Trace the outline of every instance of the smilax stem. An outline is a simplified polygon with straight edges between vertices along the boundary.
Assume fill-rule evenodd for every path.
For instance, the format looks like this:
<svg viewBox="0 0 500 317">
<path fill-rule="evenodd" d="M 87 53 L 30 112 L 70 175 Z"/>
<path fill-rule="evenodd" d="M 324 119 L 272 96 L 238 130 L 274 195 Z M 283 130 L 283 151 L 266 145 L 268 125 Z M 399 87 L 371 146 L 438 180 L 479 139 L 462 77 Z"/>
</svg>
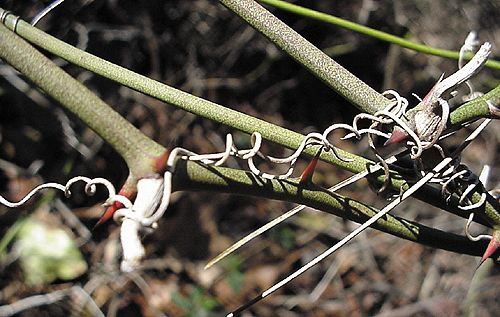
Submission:
<svg viewBox="0 0 500 317">
<path fill-rule="evenodd" d="M 141 174 L 155 158 L 160 156 L 166 151 L 163 147 L 147 137 L 83 85 L 74 79 L 51 61 L 0 23 L 0 58 L 12 65 L 26 77 L 77 116 L 105 140 L 124 158 L 132 173 Z"/>
<path fill-rule="evenodd" d="M 256 131 L 260 132 L 264 138 L 270 141 L 295 150 L 301 143 L 304 136 L 296 132 L 288 130 L 259 119 L 222 106 L 215 103 L 192 95 L 131 71 L 76 48 L 53 37 L 21 20 L 17 20 L 15 16 L 9 15 L 3 21 L 6 26 L 31 42 L 58 56 L 107 78 L 202 117 L 212 120 L 250 134 Z M 110 143 L 115 142 L 117 151 L 122 151 L 130 169 L 146 171 L 148 166 L 141 158 L 146 154 L 151 153 L 155 155 L 162 150 L 154 142 L 137 136 L 137 142 L 128 142 L 124 140 L 113 140 L 119 137 L 130 137 L 132 141 L 136 136 L 127 131 L 128 125 L 116 124 L 112 133 L 109 126 L 111 120 L 107 120 L 105 127 L 97 127 L 96 131 L 107 135 L 110 139 Z M 368 166 L 374 164 L 372 161 L 337 148 L 340 155 L 351 160 L 345 161 L 337 158 L 329 152 L 323 151 L 320 158 L 341 168 L 356 173 L 365 171 Z M 426 186 L 423 190 L 416 193 L 415 197 L 467 219 L 468 214 L 458 208 L 458 199 L 454 198 L 448 203 L 443 200 L 439 190 Z M 477 220 L 484 219 L 481 223 L 490 225 L 500 224 L 500 218 L 498 202 L 490 196 L 483 209 L 477 212 Z M 405 190 L 407 185 L 403 176 L 394 172 L 391 179 L 393 188 L 398 190 L 403 186 Z M 29 65 L 40 65 L 30 60 L 32 53 L 24 55 L 28 58 L 15 60 L 29 69 Z M 83 119 L 92 127 L 108 115 L 99 115 L 96 122 L 91 118 Z M 478 187 L 471 200 L 475 203 L 479 200 L 484 189 Z M 318 147 L 311 147 L 303 152 L 308 155 L 315 155 Z M 9 35 L 9 42 L 23 41 L 13 35 Z M 6 41 L 1 41 L 0 49 L 13 48 L 11 44 L 1 47 Z M 385 177 L 381 176 L 377 179 L 383 183 Z M 67 82 L 56 80 L 62 84 L 68 86 Z M 6 11 L 0 8 L 0 16 Z M 84 107 L 80 103 L 72 107 Z M 43 67 L 37 71 L 44 74 Z M 37 51 L 32 47 L 28 45 L 29 50 Z M 28 50 L 25 43 L 23 49 Z M 144 147 L 143 151 L 136 149 Z"/>
<path fill-rule="evenodd" d="M 85 87 L 54 64 L 34 48 L 0 23 L 0 58 L 17 68 L 25 76 L 59 102 L 78 116 L 121 154 L 132 170 L 139 174 L 158 170 L 158 166 L 152 166 L 165 151 L 163 147 L 145 136 Z M 376 210 L 351 199 L 332 194 L 311 184 L 302 184 L 292 181 L 274 181 L 266 180 L 247 172 L 225 168 L 215 168 L 180 160 L 176 165 L 173 182 L 174 190 L 211 190 L 250 195 L 297 202 L 344 217 L 361 222 L 375 214 Z M 484 248 L 484 242 L 472 242 L 463 237 L 447 233 L 399 218 L 388 215 L 387 219 L 379 220 L 375 226 L 379 229 L 400 237 L 431 246 L 468 254 L 480 254 Z"/>
</svg>

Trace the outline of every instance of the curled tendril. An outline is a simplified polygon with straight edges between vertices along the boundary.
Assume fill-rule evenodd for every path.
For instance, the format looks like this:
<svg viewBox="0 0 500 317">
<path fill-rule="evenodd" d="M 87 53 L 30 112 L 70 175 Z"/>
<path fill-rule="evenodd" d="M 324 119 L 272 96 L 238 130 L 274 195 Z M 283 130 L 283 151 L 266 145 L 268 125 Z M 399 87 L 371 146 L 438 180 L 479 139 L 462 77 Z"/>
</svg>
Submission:
<svg viewBox="0 0 500 317">
<path fill-rule="evenodd" d="M 451 176 L 446 180 L 442 182 L 441 183 L 441 193 L 444 197 L 447 193 L 451 193 L 453 191 L 448 190 L 448 188 L 453 181 L 458 178 L 467 173 L 469 172 L 467 170 L 463 170 L 457 172 Z"/>
<path fill-rule="evenodd" d="M 45 16 L 51 11 L 61 4 L 65 0 L 55 0 L 48 6 L 39 13 L 32 19 L 31 24 L 33 26 L 34 26 Z"/>
<path fill-rule="evenodd" d="M 331 151 L 336 159 L 346 162 L 354 161 L 332 143 L 331 136 L 337 130 L 347 131 L 342 140 L 353 138 L 360 139 L 366 134 L 371 149 L 378 161 L 375 168 L 370 168 L 365 172 L 361 173 L 364 177 L 382 168 L 385 176 L 385 182 L 378 191 L 385 191 L 390 183 L 390 172 L 387 160 L 380 155 L 374 140 L 375 136 L 389 139 L 390 135 L 383 130 L 383 126 L 398 126 L 409 135 L 410 157 L 413 161 L 415 170 L 422 178 L 418 181 L 442 183 L 443 187 L 442 193 L 449 192 L 448 188 L 452 182 L 460 182 L 462 186 L 456 186 L 462 189 L 467 187 L 461 194 L 459 207 L 465 210 L 469 210 L 480 207 L 486 201 L 486 194 L 482 196 L 480 201 L 474 204 L 463 205 L 467 197 L 477 185 L 478 181 L 469 176 L 469 170 L 459 170 L 459 155 L 453 155 L 449 157 L 437 143 L 442 136 L 449 114 L 449 104 L 444 100 L 438 97 L 438 102 L 441 107 L 441 116 L 438 123 L 438 128 L 430 141 L 422 141 L 402 118 L 408 108 L 408 101 L 391 89 L 383 94 L 393 100 L 388 107 L 372 115 L 364 113 L 357 115 L 353 120 L 352 125 L 340 123 L 333 124 L 320 133 L 314 132 L 306 135 L 296 150 L 290 156 L 279 158 L 266 155 L 261 152 L 262 142 L 262 135 L 258 132 L 253 133 L 250 140 L 251 148 L 241 150 L 237 148 L 231 134 L 226 135 L 225 150 L 219 153 L 199 154 L 179 147 L 172 150 L 167 161 L 167 168 L 156 189 L 158 196 L 152 197 L 151 210 L 139 212 L 140 207 L 133 204 L 128 198 L 116 194 L 116 190 L 110 182 L 102 178 L 91 179 L 81 176 L 73 178 L 64 185 L 53 183 L 44 184 L 37 187 L 18 203 L 11 203 L 0 196 L 0 202 L 10 207 L 17 207 L 23 204 L 39 191 L 46 188 L 53 188 L 62 190 L 68 198 L 71 194 L 70 187 L 75 183 L 81 181 L 85 182 L 85 194 L 90 195 L 96 194 L 96 185 L 104 185 L 108 191 L 108 198 L 104 204 L 111 205 L 117 201 L 125 206 L 114 213 L 115 220 L 124 224 L 126 220 L 134 221 L 135 231 L 139 228 L 156 228 L 157 222 L 163 215 L 168 207 L 170 200 L 172 185 L 172 176 L 174 171 L 176 158 L 200 162 L 204 164 L 218 166 L 222 165 L 231 157 L 239 158 L 247 161 L 248 166 L 252 173 L 268 179 L 287 179 L 292 175 L 298 158 L 308 146 L 319 146 L 320 150 Z M 435 147 L 444 160 L 441 164 L 439 170 L 425 171 L 421 158 L 423 151 Z M 254 161 L 256 156 L 272 163 L 289 165 L 288 170 L 282 174 L 273 174 L 262 172 L 256 165 Z M 404 192 L 402 186 L 396 199 L 401 201 L 410 195 L 409 191 Z M 360 128 L 359 124 L 363 119 L 369 122 L 369 128 Z M 468 228 L 474 215 L 472 213 L 465 229 L 469 237 Z M 300 208 L 288 214 L 284 219 L 297 212 Z M 6 19 L 5 13 L 0 20 Z M 330 189 L 334 190 L 339 184 Z M 464 143 L 471 141 L 467 139 Z"/>
<path fill-rule="evenodd" d="M 473 236 L 470 232 L 470 226 L 472 222 L 474 217 L 474 213 L 472 213 L 470 214 L 465 227 L 465 233 L 468 239 L 472 241 L 489 240 L 493 239 L 491 235 L 487 235 L 481 234 L 483 235 Z"/>
<path fill-rule="evenodd" d="M 334 131 L 341 129 L 348 132 L 341 139 L 355 138 L 359 140 L 364 134 L 368 134 L 369 145 L 383 169 L 386 181 L 378 191 L 383 191 L 390 185 L 390 174 L 388 165 L 378 151 L 373 138 L 375 136 L 386 138 L 391 136 L 379 128 L 384 125 L 397 125 L 411 137 L 411 158 L 417 160 L 425 149 L 434 146 L 438 139 L 423 143 L 412 129 L 401 119 L 408 107 L 408 101 L 393 90 L 387 90 L 384 95 L 390 97 L 393 101 L 387 108 L 372 115 L 364 113 L 355 116 L 352 125 L 340 123 L 331 125 L 321 133 L 314 132 L 306 135 L 297 149 L 290 156 L 279 158 L 266 155 L 260 151 L 262 144 L 262 137 L 260 133 L 254 132 L 251 137 L 251 148 L 241 150 L 236 148 L 231 135 L 226 135 L 226 144 L 224 152 L 209 154 L 197 154 L 181 148 L 176 149 L 171 153 L 171 157 L 179 156 L 183 159 L 200 162 L 211 165 L 219 166 L 225 163 L 229 157 L 236 157 L 247 161 L 248 168 L 255 174 L 268 179 L 287 179 L 292 175 L 298 158 L 308 146 L 316 145 L 326 152 L 330 151 L 339 160 L 347 162 L 354 160 L 346 156 L 329 140 Z M 272 174 L 261 171 L 254 162 L 256 156 L 272 163 L 279 164 L 289 164 L 287 171 L 281 174 Z M 359 128 L 360 120 L 367 120 L 371 122 L 369 128 Z M 443 120 L 447 119 L 447 113 L 443 103 Z"/>
<path fill-rule="evenodd" d="M 230 156 L 246 160 L 249 168 L 254 174 L 270 179 L 285 179 L 290 177 L 293 172 L 297 159 L 307 147 L 313 145 L 320 146 L 320 150 L 331 151 L 338 160 L 347 161 L 351 160 L 333 145 L 329 137 L 334 131 L 341 129 L 349 132 L 341 139 L 360 138 L 367 133 L 370 147 L 379 161 L 377 170 L 383 168 L 386 179 L 380 191 L 385 190 L 390 180 L 389 168 L 387 163 L 377 151 L 373 137 L 378 136 L 388 138 L 388 134 L 382 131 L 381 126 L 386 125 L 398 126 L 409 135 L 410 156 L 419 175 L 423 176 L 405 192 L 401 186 L 399 194 L 393 201 L 377 214 L 342 240 L 340 244 L 333 247 L 293 274 L 261 294 L 263 298 L 320 261 L 352 238 L 412 194 L 427 182 L 437 182 L 443 184 L 443 193 L 448 190 L 448 186 L 454 181 L 464 183 L 469 186 L 456 186 L 460 188 L 468 187 L 461 194 L 461 205 L 477 184 L 466 171 L 459 171 L 459 151 L 448 156 L 437 143 L 442 136 L 449 114 L 449 106 L 445 100 L 438 98 L 437 101 L 442 109 L 436 132 L 430 140 L 422 141 L 417 135 L 401 118 L 406 112 L 408 102 L 395 91 L 386 91 L 384 95 L 390 95 L 394 101 L 387 108 L 372 115 L 366 114 L 360 114 L 354 118 L 352 125 L 344 124 L 334 124 L 330 126 L 321 133 L 311 133 L 305 136 L 298 148 L 290 156 L 279 158 L 265 155 L 260 151 L 262 144 L 262 135 L 256 131 L 251 137 L 251 149 L 239 150 L 235 145 L 231 135 L 227 135 L 224 152 L 209 154 L 197 154 L 185 149 L 179 148 L 172 150 L 167 161 L 167 167 L 163 180 L 163 190 L 161 200 L 158 207 L 148 216 L 138 214 L 129 208 L 124 208 L 118 211 L 115 219 L 126 218 L 134 221 L 144 226 L 153 226 L 166 210 L 170 200 L 172 175 L 177 158 L 218 166 L 224 164 Z M 256 156 L 276 164 L 289 164 L 289 168 L 285 173 L 276 175 L 263 172 L 256 166 L 254 160 Z M 421 156 L 423 151 L 435 147 L 444 159 L 430 171 L 425 171 Z M 215 260 L 216 261 L 231 252 L 257 235 L 299 211 L 304 207 L 298 207 L 244 239 Z M 461 208 L 468 210 L 479 207 L 484 203 L 486 197 L 485 194 L 477 204 L 470 204 Z M 469 228 L 473 215 L 472 213 L 466 227 L 467 236 L 471 239 L 481 239 L 487 236 L 472 237 L 469 232 Z M 360 120 L 371 120 L 369 128 L 359 129 L 358 124 Z M 472 139 L 472 135 L 458 148 L 463 149 Z M 473 133 L 474 137 L 485 127 L 481 127 Z M 449 85 L 453 80 L 444 81 Z M 363 177 L 371 173 L 368 171 Z"/>
<path fill-rule="evenodd" d="M 32 190 L 22 199 L 18 202 L 11 202 L 0 195 L 0 203 L 10 208 L 14 208 L 22 206 L 36 194 L 45 189 L 56 189 L 62 191 L 68 199 L 72 194 L 70 189 L 72 185 L 78 182 L 84 182 L 85 186 L 84 191 L 86 195 L 91 196 L 95 194 L 96 190 L 96 185 L 104 185 L 108 192 L 108 198 L 106 202 L 120 201 L 127 206 L 132 206 L 132 203 L 125 196 L 117 195 L 115 189 L 111 182 L 103 178 L 96 178 L 92 179 L 84 176 L 78 176 L 70 179 L 66 184 L 52 183 L 48 183 L 37 186 Z"/>
<path fill-rule="evenodd" d="M 477 203 L 470 204 L 465 206 L 463 206 L 459 204 L 458 207 L 459 209 L 466 210 L 471 210 L 479 208 L 483 205 L 486 201 L 487 196 L 486 193 L 482 193 L 481 196 L 481 197 Z"/>
<path fill-rule="evenodd" d="M 394 101 L 388 108 L 374 115 L 362 113 L 355 117 L 352 125 L 344 124 L 340 123 L 331 125 L 321 133 L 314 132 L 306 135 L 297 149 L 289 156 L 280 158 L 266 155 L 261 152 L 262 140 L 262 135 L 255 131 L 251 136 L 251 149 L 237 149 L 230 133 L 226 137 L 226 142 L 224 151 L 219 153 L 205 154 L 197 154 L 182 148 L 177 148 L 172 151 L 170 158 L 180 157 L 187 160 L 194 161 L 198 161 L 205 164 L 219 166 L 225 163 L 229 157 L 239 158 L 247 161 L 248 168 L 255 174 L 268 179 L 287 179 L 292 175 L 298 158 L 308 146 L 319 146 L 326 152 L 331 151 L 334 156 L 339 160 L 346 162 L 350 162 L 354 160 L 346 155 L 342 152 L 330 141 L 330 137 L 333 132 L 340 129 L 349 132 L 342 139 L 354 138 L 359 139 L 366 133 L 371 137 L 374 136 L 389 138 L 389 134 L 375 128 L 380 124 L 391 124 L 395 123 L 401 125 L 405 128 L 412 134 L 409 128 L 398 118 L 403 115 L 406 110 L 408 103 L 406 99 L 401 97 L 397 92 L 391 90 L 384 93 L 393 97 Z M 287 171 L 281 174 L 272 174 L 261 171 L 257 166 L 255 162 L 256 156 L 269 162 L 277 164 L 289 164 Z M 372 141 L 372 148 L 383 167 L 385 175 L 389 177 L 389 169 L 383 158 L 378 154 Z M 372 122 L 369 128 L 359 129 L 358 125 L 360 120 L 369 120 Z M 415 144 L 420 145 L 418 138 L 415 135 Z"/>
<path fill-rule="evenodd" d="M 408 106 L 408 100 L 399 95 L 400 94 L 393 90 L 388 90 L 381 93 L 385 96 L 390 95 L 388 96 L 392 96 L 395 101 L 395 102 L 390 105 L 389 106 L 386 110 L 390 112 L 394 112 L 397 117 L 401 117 L 406 111 Z"/>
<path fill-rule="evenodd" d="M 118 202 L 125 206 L 127 208 L 132 208 L 133 206 L 132 202 L 126 197 L 121 195 L 113 195 L 115 196 L 111 196 L 106 200 L 105 205 L 111 205 L 116 202 Z"/>
<path fill-rule="evenodd" d="M 32 190 L 23 198 L 19 201 L 17 202 L 11 202 L 6 199 L 2 196 L 0 194 L 0 203 L 10 208 L 16 208 L 22 206 L 36 194 L 40 191 L 42 190 L 51 188 L 52 189 L 57 189 L 64 192 L 66 191 L 66 187 L 63 185 L 56 183 L 45 183 L 47 184 L 43 184 L 36 187 Z"/>
</svg>

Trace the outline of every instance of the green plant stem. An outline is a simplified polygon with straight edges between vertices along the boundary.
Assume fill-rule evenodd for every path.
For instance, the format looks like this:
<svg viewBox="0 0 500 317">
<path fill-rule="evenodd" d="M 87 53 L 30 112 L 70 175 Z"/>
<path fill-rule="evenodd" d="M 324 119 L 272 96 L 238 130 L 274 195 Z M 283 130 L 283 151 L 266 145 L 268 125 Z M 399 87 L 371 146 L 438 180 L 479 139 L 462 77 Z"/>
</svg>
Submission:
<svg viewBox="0 0 500 317">
<path fill-rule="evenodd" d="M 254 132 L 257 126 L 265 139 L 292 149 L 298 148 L 304 136 L 295 132 L 279 127 L 264 121 L 230 109 L 179 90 L 134 72 L 90 54 L 59 40 L 19 19 L 17 24 L 16 33 L 28 41 L 72 63 L 118 83 L 200 116 L 234 128 L 250 134 Z M 364 170 L 367 164 L 371 164 L 372 162 L 339 149 L 337 149 L 342 156 L 355 160 L 351 162 L 347 162 L 337 159 L 328 153 L 322 154 L 322 159 L 351 172 L 359 172 Z M 476 112 L 474 107 L 478 104 L 474 100 L 461 107 L 470 115 L 455 115 L 453 111 L 450 116 L 453 124 L 466 123 L 471 116 L 479 117 L 485 114 L 484 107 L 479 107 Z M 10 14 L 5 21 L 7 27 L 13 31 L 16 19 Z M 310 149 L 307 154 L 314 156 L 316 149 Z M 498 96 L 498 89 L 495 89 L 495 96 Z M 1 14 L 4 9 L 0 9 Z M 396 186 L 401 186 L 400 182 Z"/>
<path fill-rule="evenodd" d="M 126 161 L 132 172 L 137 172 L 144 168 L 139 166 L 145 162 L 150 162 L 151 158 L 161 155 L 164 151 L 163 147 L 148 138 L 88 89 L 65 72 L 46 57 L 0 23 L 0 58 L 14 67 L 35 84 L 77 116 L 111 145 Z"/>
<path fill-rule="evenodd" d="M 364 222 L 377 213 L 377 209 L 328 191 L 313 184 L 300 184 L 299 179 L 282 181 L 265 179 L 246 171 L 220 167 L 207 166 L 191 161 L 177 160 L 176 166 L 173 177 L 173 190 L 205 190 L 244 195 L 249 195 L 298 203 L 360 223 Z M 483 241 L 477 242 L 470 241 L 465 237 L 445 232 L 394 216 L 388 215 L 374 224 L 373 228 L 380 230 L 395 236 L 429 246 L 465 254 L 480 256 L 486 248 L 487 242 Z"/>
<path fill-rule="evenodd" d="M 268 11 L 254 0 L 219 0 L 222 4 L 242 18 L 249 24 L 264 35 L 313 74 L 322 80 L 330 87 L 362 111 L 373 114 L 377 111 L 385 108 L 390 104 L 389 100 L 374 90 L 308 41 L 299 34 Z"/>
<path fill-rule="evenodd" d="M 461 307 L 464 313 L 464 316 L 474 317 L 475 316 L 479 316 L 478 312 L 484 308 L 483 303 L 484 295 L 484 290 L 489 288 L 492 280 L 494 280 L 497 273 L 495 275 L 495 266 L 497 266 L 494 261 L 487 261 L 480 265 L 476 270 L 469 285 L 466 297 L 461 303 Z"/>
<path fill-rule="evenodd" d="M 459 107 L 454 111 L 450 117 L 450 125 L 456 125 L 460 123 L 471 121 L 483 117 L 489 117 L 497 119 L 500 119 L 500 84 L 498 86 L 482 96 L 479 97 L 465 103 Z"/>
<path fill-rule="evenodd" d="M 275 44 L 305 67 L 312 73 L 325 82 L 333 89 L 338 92 L 362 111 L 372 114 L 383 109 L 389 104 L 388 100 L 337 63 L 260 5 L 254 0 L 218 0 L 271 40 Z M 439 49 L 405 40 L 390 34 L 372 29 L 355 23 L 279 0 L 257 0 L 263 3 L 298 14 L 336 24 L 367 35 L 405 47 L 421 51 L 425 53 L 439 56 L 458 59 L 458 52 Z M 460 107 L 460 111 L 450 113 L 450 121 L 454 124 L 458 124 L 482 117 L 491 115 L 478 101 L 474 103 L 468 103 Z M 490 60 L 486 63 L 491 67 L 500 69 L 500 62 Z"/>
<path fill-rule="evenodd" d="M 391 34 L 377 30 L 328 14 L 293 4 L 280 0 L 257 0 L 260 2 L 273 7 L 308 18 L 342 27 L 377 39 L 404 47 L 421 53 L 459 60 L 459 52 L 432 47 L 419 43 L 413 42 Z M 496 70 L 500 69 L 500 61 L 488 60 L 486 66 Z M 472 53 L 465 56 L 468 59 L 472 58 Z"/>
<path fill-rule="evenodd" d="M 121 154 L 128 158 L 128 161 L 148 161 L 150 155 L 162 155 L 166 149 L 146 137 L 78 82 L 55 65 L 32 47 L 2 25 L 0 25 L 0 57 L 15 67 L 64 106 L 73 111 L 86 123 L 95 130 Z M 177 190 L 214 190 L 238 194 L 252 195 L 296 202 L 327 211 L 339 216 L 361 222 L 376 213 L 376 210 L 353 200 L 330 193 L 316 186 L 300 184 L 297 180 L 277 181 L 266 180 L 247 172 L 233 169 L 209 167 L 191 162 L 177 160 L 172 186 Z M 479 255 L 484 248 L 483 242 L 472 242 L 463 237 L 441 231 L 399 218 L 388 215 L 386 218 L 376 223 L 375 227 L 388 233 L 419 243 L 456 252 Z"/>
<path fill-rule="evenodd" d="M 15 29 L 17 34 L 32 43 L 70 62 L 123 85 L 200 116 L 250 134 L 256 131 L 260 132 L 264 139 L 291 149 L 297 149 L 305 136 L 283 128 L 192 95 L 131 71 L 76 48 L 47 34 L 23 21 L 19 20 Z M 337 149 L 337 152 L 342 156 L 353 161 L 343 161 L 334 156 L 331 152 L 322 152 L 320 159 L 357 174 L 375 163 L 362 157 Z M 455 214 L 467 218 L 468 214 L 462 210 L 458 208 L 458 199 L 453 199 L 449 204 L 445 203 L 438 190 L 428 186 L 414 194 L 417 198 Z M 498 203 L 490 195 L 488 200 L 482 209 L 476 211 L 478 216 L 484 219 L 481 223 L 491 226 L 500 223 L 500 216 Z M 401 187 L 405 189 L 409 188 L 402 176 L 395 172 L 391 176 L 391 186 L 398 191 Z M 13 31 L 16 24 L 16 17 L 10 14 L 5 21 L 7 27 Z M 313 157 L 318 151 L 318 147 L 310 147 L 304 153 Z M 473 202 L 478 202 L 483 189 L 478 188 L 472 198 Z M 118 125 L 113 127 L 114 135 L 122 135 Z M 142 156 L 137 156 L 137 161 L 129 164 L 140 164 Z M 378 181 L 383 182 L 385 178 L 380 174 Z M 30 60 L 26 59 L 23 63 L 30 64 Z M 134 156 L 130 154 L 130 160 L 134 161 Z M 4 10 L 0 9 L 0 16 Z M 13 36 L 12 41 L 17 41 Z M 39 72 L 45 72 L 41 68 Z M 4 44 L 0 42 L 0 47 Z"/>
<path fill-rule="evenodd" d="M 292 149 L 298 148 L 304 137 L 300 134 L 274 125 L 265 121 L 228 108 L 161 83 L 95 56 L 59 40 L 19 19 L 16 29 L 16 33 L 28 41 L 70 62 L 111 80 L 187 111 L 208 119 L 231 127 L 250 134 L 256 131 L 260 132 L 263 138 Z M 353 160 L 352 162 L 341 161 L 329 153 L 323 153 L 322 158 L 337 166 L 352 172 L 363 171 L 367 165 L 373 162 L 337 148 L 340 155 Z M 14 30 L 15 16 L 9 15 L 4 23 L 9 29 Z M 305 152 L 311 155 L 315 155 L 317 149 L 310 148 Z"/>
</svg>

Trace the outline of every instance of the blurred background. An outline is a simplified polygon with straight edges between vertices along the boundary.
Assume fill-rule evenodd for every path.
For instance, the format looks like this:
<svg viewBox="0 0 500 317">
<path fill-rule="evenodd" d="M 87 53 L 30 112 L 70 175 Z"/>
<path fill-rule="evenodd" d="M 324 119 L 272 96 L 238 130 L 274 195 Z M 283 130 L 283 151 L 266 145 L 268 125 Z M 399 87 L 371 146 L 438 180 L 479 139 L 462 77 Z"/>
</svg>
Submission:
<svg viewBox="0 0 500 317">
<path fill-rule="evenodd" d="M 241 305 L 344 237 L 357 224 L 309 209 L 243 247 L 240 251 L 209 270 L 202 270 L 207 261 L 245 235 L 294 206 L 288 203 L 205 192 L 176 193 L 167 213 L 154 233 L 144 239 L 148 257 L 140 270 L 132 274 L 120 273 L 119 226 L 112 222 L 90 232 L 102 212 L 103 192 L 88 198 L 78 186 L 70 200 L 48 190 L 19 209 L 0 208 L 0 307 L 0 314 L 22 316 L 220 316 Z M 218 2 L 206 0 L 175 1 L 67 0 L 39 22 L 38 27 L 54 36 L 98 56 L 182 90 L 301 133 L 323 130 L 333 123 L 350 122 L 358 111 Z M 471 283 L 479 259 L 421 246 L 370 229 L 354 241 L 264 301 L 251 308 L 242 316 L 495 316 L 500 310 L 498 265 L 475 283 Z M 128 175 L 124 161 L 93 132 L 5 64 L 0 65 L 0 195 L 16 202 L 42 182 L 65 182 L 73 176 L 106 177 L 118 188 Z M 495 1 L 374 1 L 370 0 L 330 1 L 294 1 L 292 2 L 436 47 L 458 50 L 471 30 L 476 30 L 482 42 L 492 42 L 494 59 L 500 59 L 500 4 Z M 413 52 L 337 27 L 269 8 L 281 19 L 376 90 L 395 89 L 414 105 L 418 102 L 410 93 L 423 97 L 443 72 L 451 75 L 457 68 L 457 62 Z M 248 145 L 249 136 L 169 106 L 53 57 L 51 58 L 154 140 L 167 147 L 181 146 L 201 154 L 222 151 L 226 133 L 232 133 L 240 146 Z M 477 174 L 485 163 L 492 165 L 491 189 L 498 185 L 498 126 L 492 126 L 463 154 L 463 161 Z M 446 231 L 463 234 L 465 220 L 414 200 L 399 207 L 394 213 Z M 12 0 L 0 5 L 29 21 L 52 1 Z M 379 208 L 387 203 L 371 191 L 365 181 L 358 182 L 341 193 Z M 349 176 L 348 172 L 320 163 L 314 177 L 317 183 L 328 187 Z M 485 68 L 474 80 L 475 89 L 485 92 L 498 85 L 499 72 Z M 371 157 L 366 143 L 338 142 L 339 146 L 351 152 Z M 266 143 L 263 150 L 276 156 L 289 153 L 281 148 Z M 451 147 L 466 135 L 465 130 L 448 141 Z M 297 174 L 308 164 L 306 159 L 298 163 Z M 473 232 L 486 232 L 477 224 Z M 238 167 L 240 162 L 230 161 L 229 166 Z"/>
</svg>

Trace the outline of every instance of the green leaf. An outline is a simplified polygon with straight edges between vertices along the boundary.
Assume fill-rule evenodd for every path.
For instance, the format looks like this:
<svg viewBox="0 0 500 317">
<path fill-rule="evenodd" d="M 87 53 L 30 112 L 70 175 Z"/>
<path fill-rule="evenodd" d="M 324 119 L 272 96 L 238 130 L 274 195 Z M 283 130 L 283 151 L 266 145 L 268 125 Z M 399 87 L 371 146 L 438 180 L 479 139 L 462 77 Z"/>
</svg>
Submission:
<svg viewBox="0 0 500 317">
<path fill-rule="evenodd" d="M 227 277 L 226 278 L 228 283 L 232 290 L 238 293 L 241 289 L 243 284 L 244 279 L 244 275 L 241 271 L 241 265 L 243 261 L 241 258 L 236 255 L 228 256 L 224 262 L 222 262 L 223 267 L 228 271 Z"/>
<path fill-rule="evenodd" d="M 70 280 L 75 278 L 86 272 L 87 268 L 87 263 L 85 262 L 81 253 L 70 236 L 63 230 L 59 228 L 50 226 L 43 222 L 34 218 L 30 218 L 22 227 L 18 234 L 15 246 L 20 252 L 20 265 L 24 272 L 26 283 L 36 285 L 49 283 L 57 279 L 66 280 Z"/>
<path fill-rule="evenodd" d="M 214 310 L 220 305 L 214 298 L 210 296 L 205 294 L 203 288 L 199 287 L 195 287 L 187 297 L 177 292 L 172 294 L 172 301 L 186 312 L 186 316 L 193 317 L 201 317 L 216 316 Z"/>
</svg>

